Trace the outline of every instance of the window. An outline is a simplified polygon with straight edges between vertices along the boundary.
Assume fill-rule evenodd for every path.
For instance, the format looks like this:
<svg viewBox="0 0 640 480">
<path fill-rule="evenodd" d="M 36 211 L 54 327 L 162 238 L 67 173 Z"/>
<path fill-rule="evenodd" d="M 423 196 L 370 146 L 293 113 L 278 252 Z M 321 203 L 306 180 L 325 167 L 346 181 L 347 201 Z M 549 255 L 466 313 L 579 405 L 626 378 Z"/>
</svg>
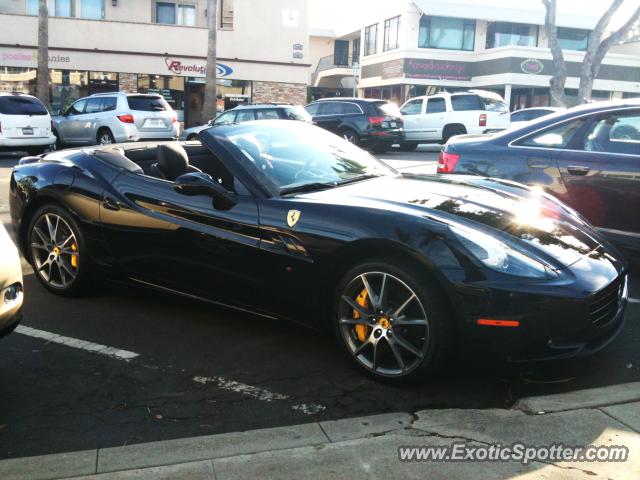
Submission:
<svg viewBox="0 0 640 480">
<path fill-rule="evenodd" d="M 61 17 L 73 17 L 73 0 L 48 0 L 47 4 L 48 6 L 49 15 Z M 27 0 L 27 14 L 37 16 L 39 13 L 39 8 L 40 0 Z"/>
<path fill-rule="evenodd" d="M 491 22 L 488 27 L 487 31 L 486 46 L 487 49 L 507 46 L 537 46 L 538 28 L 536 25 L 532 25 L 503 22 Z"/>
<path fill-rule="evenodd" d="M 235 123 L 236 113 L 238 112 L 232 111 L 228 112 L 226 112 L 222 114 L 215 119 L 213 123 L 215 125 L 225 125 Z"/>
<path fill-rule="evenodd" d="M 220 22 L 220 28 L 225 29 L 233 29 L 234 15 L 233 0 L 219 0 L 220 4 L 220 10 L 219 14 Z"/>
<path fill-rule="evenodd" d="M 80 13 L 79 17 L 87 19 L 104 19 L 104 0 L 80 0 L 79 4 L 80 6 Z"/>
<path fill-rule="evenodd" d="M 373 105 L 378 115 L 393 116 L 400 116 L 400 111 L 398 107 L 395 103 L 384 101 L 379 102 L 374 102 Z"/>
<path fill-rule="evenodd" d="M 430 114 L 446 112 L 446 102 L 444 98 L 433 98 L 428 100 L 426 111 L 426 113 Z"/>
<path fill-rule="evenodd" d="M 343 114 L 344 111 L 343 104 L 336 102 L 327 102 L 321 104 L 319 112 L 320 115 L 338 115 Z"/>
<path fill-rule="evenodd" d="M 585 151 L 598 152 L 602 152 L 633 155 L 640 155 L 640 112 L 626 115 L 608 115 L 597 119 L 590 127 L 585 135 L 583 147 Z"/>
<path fill-rule="evenodd" d="M 356 114 L 360 115 L 363 113 L 360 107 L 357 105 L 353 103 L 344 103 L 343 106 L 343 114 L 347 114 L 351 115 Z"/>
<path fill-rule="evenodd" d="M 422 113 L 422 107 L 423 101 L 421 98 L 416 100 L 412 100 L 403 106 L 401 110 L 402 115 L 416 115 Z"/>
<path fill-rule="evenodd" d="M 320 104 L 316 103 L 313 103 L 306 106 L 305 109 L 311 116 L 314 116 L 318 114 L 318 112 Z"/>
<path fill-rule="evenodd" d="M 276 109 L 259 109 L 255 111 L 255 115 L 257 120 L 268 119 L 280 119 L 280 117 Z"/>
<path fill-rule="evenodd" d="M 365 44 L 364 49 L 364 56 L 376 54 L 377 50 L 377 33 L 378 25 L 376 24 L 365 28 L 365 36 L 364 40 Z"/>
<path fill-rule="evenodd" d="M 165 24 L 176 24 L 176 11 L 175 4 L 171 3 L 161 2 L 156 2 L 156 23 Z"/>
<path fill-rule="evenodd" d="M 85 109 L 85 113 L 97 113 L 101 111 L 102 102 L 101 98 L 92 98 L 87 101 L 87 103 Z"/>
<path fill-rule="evenodd" d="M 452 107 L 454 111 L 470 111 L 485 110 L 484 106 L 481 102 L 479 96 L 475 95 L 451 95 L 451 101 Z"/>
<path fill-rule="evenodd" d="M 493 98 L 482 96 L 481 97 L 484 104 L 484 109 L 488 111 L 495 112 L 507 112 L 509 111 L 508 107 L 505 102 L 497 98 Z"/>
<path fill-rule="evenodd" d="M 236 121 L 237 123 L 243 122 L 250 121 L 255 119 L 254 111 L 252 110 L 240 110 L 237 112 Z"/>
<path fill-rule="evenodd" d="M 0 114 L 9 115 L 47 115 L 47 111 L 45 107 L 38 99 L 19 95 L 4 96 L 0 97 Z"/>
<path fill-rule="evenodd" d="M 558 27 L 558 38 L 561 49 L 568 50 L 586 51 L 588 47 L 590 36 L 590 31 L 586 30 Z"/>
<path fill-rule="evenodd" d="M 518 144 L 525 146 L 548 148 L 564 148 L 570 143 L 577 131 L 581 128 L 584 123 L 584 120 L 574 120 L 546 130 L 541 133 L 536 134 L 523 140 Z"/>
<path fill-rule="evenodd" d="M 87 100 L 83 99 L 76 102 L 70 106 L 66 114 L 69 115 L 76 115 L 81 114 L 84 112 L 86 101 Z"/>
<path fill-rule="evenodd" d="M 419 39 L 419 48 L 429 48 L 474 51 L 475 32 L 476 24 L 474 20 L 471 20 L 423 15 L 420 20 Z"/>
<path fill-rule="evenodd" d="M 287 119 L 294 120 L 310 122 L 313 120 L 310 115 L 303 107 L 299 106 L 293 106 L 295 107 L 285 108 L 285 114 Z"/>
<path fill-rule="evenodd" d="M 355 64 L 359 63 L 360 51 L 360 47 L 361 43 L 360 38 L 357 38 L 352 41 L 352 63 Z"/>
<path fill-rule="evenodd" d="M 104 112 L 116 110 L 117 104 L 117 98 L 115 97 L 103 97 L 102 100 L 102 111 Z"/>
<path fill-rule="evenodd" d="M 153 96 L 139 95 L 137 96 L 128 96 L 127 99 L 129 107 L 132 111 L 145 111 L 154 112 L 171 110 L 171 108 L 164 98 Z"/>
<path fill-rule="evenodd" d="M 399 47 L 399 34 L 400 16 L 398 16 L 393 18 L 385 20 L 384 29 L 384 42 L 383 47 L 384 51 L 396 49 Z"/>
<path fill-rule="evenodd" d="M 195 26 L 196 20 L 196 7 L 193 5 L 178 5 L 178 13 L 177 24 L 187 26 Z"/>
</svg>

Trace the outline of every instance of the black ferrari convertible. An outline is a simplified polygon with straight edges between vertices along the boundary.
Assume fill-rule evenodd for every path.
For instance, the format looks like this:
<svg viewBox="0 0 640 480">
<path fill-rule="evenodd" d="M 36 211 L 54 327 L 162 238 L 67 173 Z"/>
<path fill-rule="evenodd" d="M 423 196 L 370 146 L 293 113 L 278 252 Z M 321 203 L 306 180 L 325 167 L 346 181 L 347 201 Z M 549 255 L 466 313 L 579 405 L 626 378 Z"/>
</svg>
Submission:
<svg viewBox="0 0 640 480">
<path fill-rule="evenodd" d="M 56 294 L 76 295 L 96 285 L 99 278 L 110 277 L 271 317 L 288 318 L 315 328 L 333 330 L 346 353 L 363 370 L 376 378 L 397 381 L 423 378 L 443 364 L 460 340 L 521 360 L 567 357 L 592 353 L 606 346 L 622 328 L 627 295 L 626 264 L 621 257 L 579 214 L 539 190 L 508 181 L 480 177 L 403 175 L 337 136 L 303 122 L 259 121 L 211 128 L 200 132 L 200 142 L 141 143 L 60 151 L 41 157 L 25 157 L 12 173 L 10 193 L 11 215 L 24 255 L 30 260 L 41 284 Z"/>
</svg>

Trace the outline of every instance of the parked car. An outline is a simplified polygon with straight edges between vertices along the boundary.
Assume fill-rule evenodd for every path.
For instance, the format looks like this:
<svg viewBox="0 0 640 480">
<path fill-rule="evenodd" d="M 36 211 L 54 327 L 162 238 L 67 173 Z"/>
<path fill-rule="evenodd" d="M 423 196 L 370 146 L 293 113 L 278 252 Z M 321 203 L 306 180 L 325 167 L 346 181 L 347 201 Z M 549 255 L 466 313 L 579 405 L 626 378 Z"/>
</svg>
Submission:
<svg viewBox="0 0 640 480">
<path fill-rule="evenodd" d="M 128 282 L 273 317 L 296 320 L 316 329 L 334 331 L 341 347 L 354 364 L 376 379 L 397 382 L 422 379 L 446 363 L 457 342 L 469 342 L 521 360 L 588 355 L 605 347 L 622 328 L 627 295 L 627 267 L 621 256 L 588 224 L 553 197 L 521 184 L 477 177 L 402 174 L 336 135 L 302 121 L 266 120 L 213 127 L 200 132 L 201 143 L 181 142 L 149 143 L 56 152 L 43 158 L 26 157 L 11 173 L 10 214 L 23 251 L 41 284 L 53 293 L 71 296 L 95 285 L 96 279 L 111 276 Z M 544 228 L 519 221 L 523 212 L 544 219 Z M 61 256 L 62 268 L 53 267 L 52 259 Z"/>
<path fill-rule="evenodd" d="M 527 108 L 515 111 L 510 114 L 510 124 L 509 128 L 513 129 L 518 128 L 526 124 L 530 121 L 554 113 L 564 110 L 562 108 L 552 107 L 534 107 L 532 108 Z"/>
<path fill-rule="evenodd" d="M 20 258 L 16 247 L 7 232 L 2 223 L 0 221 L 0 338 L 13 331 L 20 321 L 23 301 L 23 282 Z"/>
<path fill-rule="evenodd" d="M 383 153 L 390 149 L 392 145 L 401 141 L 403 137 L 403 121 L 398 108 L 395 104 L 384 100 L 335 97 L 316 100 L 305 107 L 317 125 L 342 137 L 351 143 L 370 149 L 377 153 Z"/>
<path fill-rule="evenodd" d="M 121 92 L 95 94 L 77 100 L 60 115 L 53 118 L 54 133 L 58 139 L 57 146 L 78 145 L 109 144 L 145 140 L 145 139 L 166 140 L 177 139 L 179 135 L 179 123 L 176 113 L 163 97 L 157 94 L 128 94 Z"/>
<path fill-rule="evenodd" d="M 640 147 L 640 100 L 625 100 L 614 102 L 601 102 L 585 105 L 540 118 L 519 129 L 498 134 L 489 138 L 467 136 L 452 138 L 443 149 L 438 168 L 438 172 L 488 176 L 541 186 L 575 209 L 600 230 L 624 247 L 640 251 Z"/>
<path fill-rule="evenodd" d="M 452 136 L 466 134 L 480 134 L 500 131 L 509 127 L 509 109 L 503 99 L 496 93 L 478 90 L 471 90 L 464 92 L 449 93 L 445 92 L 434 95 L 413 98 L 407 101 L 400 109 L 403 117 L 405 138 L 401 145 L 402 150 L 414 150 L 419 143 L 446 143 Z"/>
<path fill-rule="evenodd" d="M 222 113 L 215 118 L 204 125 L 194 126 L 184 130 L 180 137 L 181 140 L 197 140 L 199 132 L 212 126 L 240 123 L 253 120 L 270 119 L 282 119 L 303 121 L 311 123 L 312 118 L 303 107 L 284 103 L 267 103 L 263 104 L 253 104 L 241 105 Z"/>
<path fill-rule="evenodd" d="M 31 155 L 39 155 L 56 142 L 56 138 L 52 132 L 51 116 L 45 106 L 40 100 L 33 96 L 20 93 L 12 93 L 0 92 L 0 150 L 13 150 L 26 151 Z"/>
</svg>

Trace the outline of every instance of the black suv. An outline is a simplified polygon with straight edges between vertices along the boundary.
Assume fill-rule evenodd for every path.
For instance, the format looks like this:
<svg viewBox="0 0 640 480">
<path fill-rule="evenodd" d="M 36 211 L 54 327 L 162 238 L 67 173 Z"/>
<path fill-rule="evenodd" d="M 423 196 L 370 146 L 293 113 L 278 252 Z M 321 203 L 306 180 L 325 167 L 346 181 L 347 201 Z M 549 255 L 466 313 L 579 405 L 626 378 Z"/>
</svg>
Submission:
<svg viewBox="0 0 640 480">
<path fill-rule="evenodd" d="M 403 121 L 398 107 L 393 103 L 383 100 L 354 98 L 334 97 L 315 101 L 305 107 L 317 125 L 343 137 L 352 143 L 369 148 L 376 153 L 384 153 L 395 143 L 400 143 L 403 138 Z"/>
</svg>

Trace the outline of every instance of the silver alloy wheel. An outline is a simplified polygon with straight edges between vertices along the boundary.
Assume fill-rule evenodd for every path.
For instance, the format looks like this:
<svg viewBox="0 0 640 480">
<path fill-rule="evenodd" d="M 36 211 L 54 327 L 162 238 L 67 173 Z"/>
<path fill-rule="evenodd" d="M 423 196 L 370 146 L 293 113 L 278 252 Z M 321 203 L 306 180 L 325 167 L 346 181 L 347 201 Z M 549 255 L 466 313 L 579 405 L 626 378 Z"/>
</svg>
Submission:
<svg viewBox="0 0 640 480">
<path fill-rule="evenodd" d="M 357 144 L 357 139 L 356 135 L 352 132 L 347 132 L 343 133 L 343 138 L 348 141 L 348 142 L 353 144 Z"/>
<path fill-rule="evenodd" d="M 423 361 L 427 353 L 429 342 L 429 325 L 424 307 L 415 292 L 404 282 L 391 274 L 383 272 L 366 272 L 355 277 L 346 287 L 340 300 L 339 317 L 341 335 L 353 357 L 364 367 L 373 373 L 389 377 L 399 377 L 404 376 L 416 369 Z"/>
<path fill-rule="evenodd" d="M 106 131 L 102 133 L 99 138 L 99 144 L 101 145 L 105 145 L 112 144 L 113 142 L 111 136 L 111 135 L 107 132 Z"/>
<path fill-rule="evenodd" d="M 45 213 L 33 224 L 31 239 L 31 251 L 35 269 L 37 273 L 46 283 L 55 288 L 63 289 L 69 286 L 77 276 L 79 261 L 79 254 L 77 241 L 74 232 L 63 218 L 53 213 Z"/>
</svg>

